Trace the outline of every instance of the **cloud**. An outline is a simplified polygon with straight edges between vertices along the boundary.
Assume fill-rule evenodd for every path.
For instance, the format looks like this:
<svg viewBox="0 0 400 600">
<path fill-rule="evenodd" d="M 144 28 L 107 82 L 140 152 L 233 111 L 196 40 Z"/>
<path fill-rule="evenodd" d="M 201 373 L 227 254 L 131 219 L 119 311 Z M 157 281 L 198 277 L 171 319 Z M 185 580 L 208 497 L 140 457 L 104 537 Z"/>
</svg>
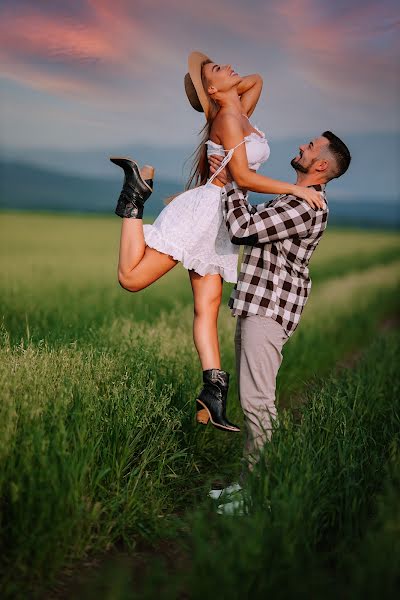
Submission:
<svg viewBox="0 0 400 600">
<path fill-rule="evenodd" d="M 275 41 L 277 34 L 280 41 L 280 47 L 285 50 L 294 70 L 299 70 L 306 79 L 316 88 L 333 95 L 337 98 L 357 100 L 363 103 L 373 104 L 377 102 L 392 106 L 397 102 L 399 43 L 399 24 L 395 2 L 378 2 L 372 1 L 346 3 L 341 6 L 336 6 L 336 10 L 324 10 L 324 4 L 316 0 L 283 0 L 274 5 Z M 261 44 L 265 33 L 261 24 L 254 30 L 254 34 Z"/>
<path fill-rule="evenodd" d="M 397 127 L 398 81 L 397 69 L 399 46 L 397 8 L 393 0 L 334 0 L 282 0 L 271 3 L 260 0 L 245 3 L 241 0 L 86 0 L 70 2 L 59 0 L 4 0 L 0 9 L 2 84 L 13 90 L 34 90 L 50 103 L 58 106 L 70 104 L 70 115 L 75 114 L 80 138 L 84 139 L 84 118 L 78 117 L 91 111 L 99 122 L 104 119 L 104 139 L 113 135 L 128 138 L 134 135 L 146 140 L 189 142 L 202 123 L 200 117 L 189 109 L 183 90 L 187 54 L 194 49 L 202 50 L 218 61 L 233 63 L 240 73 L 259 71 L 264 75 L 265 84 L 262 98 L 257 111 L 258 124 L 280 137 L 327 122 L 359 131 L 364 128 L 389 130 Z M 38 140 L 47 138 L 45 115 L 32 105 L 32 117 L 44 125 L 33 129 Z M 17 105 L 7 114 L 15 114 L 15 128 L 19 121 Z M 65 119 L 65 130 L 70 132 L 71 120 Z M 88 124 L 87 135 L 90 140 L 94 128 Z M 287 109 L 295 102 L 296 110 Z M 62 110 L 59 131 L 62 132 Z"/>
<path fill-rule="evenodd" d="M 186 63 L 183 54 L 191 44 L 205 44 L 200 49 L 231 47 L 235 42 L 241 46 L 246 64 L 251 60 L 251 49 L 257 49 L 273 61 L 285 61 L 292 70 L 300 71 L 311 85 L 336 96 L 357 98 L 364 102 L 388 102 L 395 92 L 397 76 L 395 54 L 399 47 L 394 34 L 397 28 L 395 3 L 390 1 L 378 3 L 374 1 L 340 3 L 336 11 L 320 0 L 282 0 L 273 4 L 254 2 L 250 5 L 229 0 L 205 0 L 201 2 L 182 0 L 136 0 L 134 4 L 123 0 L 88 0 L 81 3 L 81 12 L 70 12 L 68 5 L 57 4 L 49 12 L 47 3 L 25 3 L 22 12 L 7 4 L 1 14 L 0 34 L 3 40 L 1 57 L 8 76 L 54 93 L 61 93 L 64 79 L 66 94 L 81 90 L 83 94 L 105 92 L 111 83 L 117 83 L 114 93 L 118 93 L 118 87 L 126 76 L 135 77 L 138 85 L 151 80 L 153 76 L 169 68 L 173 74 Z"/>
<path fill-rule="evenodd" d="M 158 68 L 175 61 L 177 55 L 172 45 L 166 45 L 149 31 L 144 23 L 131 14 L 126 15 L 125 3 L 117 0 L 111 3 L 98 0 L 88 0 L 84 15 L 74 14 L 62 13 L 43 13 L 43 5 L 25 6 L 23 13 L 9 8 L 2 9 L 0 25 L 0 35 L 2 39 L 1 59 L 5 76 L 51 93 L 95 95 L 101 91 L 110 98 L 110 83 L 123 81 L 124 75 L 145 80 L 156 63 Z"/>
</svg>

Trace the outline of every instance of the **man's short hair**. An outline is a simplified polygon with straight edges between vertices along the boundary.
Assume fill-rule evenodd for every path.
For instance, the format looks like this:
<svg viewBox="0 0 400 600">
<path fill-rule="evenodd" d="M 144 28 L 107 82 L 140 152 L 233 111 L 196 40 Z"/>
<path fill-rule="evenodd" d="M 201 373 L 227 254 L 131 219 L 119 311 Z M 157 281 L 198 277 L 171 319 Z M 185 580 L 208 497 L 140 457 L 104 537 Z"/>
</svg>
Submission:
<svg viewBox="0 0 400 600">
<path fill-rule="evenodd" d="M 351 160 L 351 156 L 348 148 L 342 140 L 330 131 L 326 131 L 321 135 L 329 140 L 328 151 L 332 154 L 335 159 L 336 164 L 336 168 L 332 178 L 337 178 L 344 174 L 347 170 L 350 164 Z"/>
</svg>

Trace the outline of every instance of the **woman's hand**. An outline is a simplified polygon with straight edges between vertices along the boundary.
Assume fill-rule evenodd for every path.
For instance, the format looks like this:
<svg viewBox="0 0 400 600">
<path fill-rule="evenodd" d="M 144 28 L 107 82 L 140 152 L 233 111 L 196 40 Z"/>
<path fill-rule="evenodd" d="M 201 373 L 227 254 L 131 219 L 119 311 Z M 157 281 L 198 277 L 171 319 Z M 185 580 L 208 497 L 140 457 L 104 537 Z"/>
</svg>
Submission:
<svg viewBox="0 0 400 600">
<path fill-rule="evenodd" d="M 298 185 L 293 185 L 293 195 L 294 195 L 306 201 L 312 208 L 316 210 L 325 208 L 325 203 L 321 193 L 312 188 L 302 186 Z"/>
</svg>

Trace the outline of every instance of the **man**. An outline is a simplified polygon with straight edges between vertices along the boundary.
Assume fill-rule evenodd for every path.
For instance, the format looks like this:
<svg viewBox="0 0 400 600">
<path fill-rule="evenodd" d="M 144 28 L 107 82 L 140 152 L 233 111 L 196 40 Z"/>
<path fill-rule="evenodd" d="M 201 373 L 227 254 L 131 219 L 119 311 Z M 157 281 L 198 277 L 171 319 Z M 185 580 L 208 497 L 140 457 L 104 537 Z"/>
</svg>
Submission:
<svg viewBox="0 0 400 600">
<path fill-rule="evenodd" d="M 225 185 L 222 191 L 223 212 L 232 243 L 245 245 L 240 274 L 229 301 L 233 316 L 237 317 L 235 340 L 236 362 L 240 402 L 245 416 L 246 438 L 243 455 L 245 465 L 242 471 L 239 484 L 231 485 L 223 491 L 212 490 L 209 495 L 216 499 L 222 496 L 228 499 L 230 494 L 240 492 L 249 470 L 252 470 L 266 441 L 271 438 L 272 423 L 276 416 L 275 396 L 276 378 L 282 359 L 282 347 L 296 329 L 311 288 L 311 282 L 308 271 L 308 263 L 327 225 L 328 214 L 325 187 L 328 182 L 343 175 L 348 169 L 351 159 L 347 146 L 332 132 L 326 131 L 322 135 L 299 147 L 299 154 L 290 162 L 297 175 L 296 184 L 315 188 L 324 195 L 325 209 L 314 210 L 304 201 L 292 195 L 281 195 L 269 202 L 253 206 L 248 203 L 247 194 L 232 181 L 227 170 L 218 176 Z M 240 501 L 231 496 L 232 501 L 219 506 L 218 512 L 228 514 L 240 506 Z M 209 156 L 211 173 L 215 172 L 222 161 L 221 157 Z"/>
</svg>

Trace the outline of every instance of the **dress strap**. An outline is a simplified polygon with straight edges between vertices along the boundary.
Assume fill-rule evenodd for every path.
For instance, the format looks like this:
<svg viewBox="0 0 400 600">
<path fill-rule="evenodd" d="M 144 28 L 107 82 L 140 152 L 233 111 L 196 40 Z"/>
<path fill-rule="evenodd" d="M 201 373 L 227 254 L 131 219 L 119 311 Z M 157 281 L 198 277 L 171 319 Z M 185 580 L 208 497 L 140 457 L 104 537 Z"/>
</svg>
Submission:
<svg viewBox="0 0 400 600">
<path fill-rule="evenodd" d="M 225 157 L 222 161 L 220 166 L 217 170 L 207 182 L 208 183 L 212 183 L 213 181 L 225 167 L 227 165 L 231 158 L 235 149 L 246 141 L 244 138 L 241 142 L 234 147 L 227 151 L 227 155 Z"/>
</svg>

